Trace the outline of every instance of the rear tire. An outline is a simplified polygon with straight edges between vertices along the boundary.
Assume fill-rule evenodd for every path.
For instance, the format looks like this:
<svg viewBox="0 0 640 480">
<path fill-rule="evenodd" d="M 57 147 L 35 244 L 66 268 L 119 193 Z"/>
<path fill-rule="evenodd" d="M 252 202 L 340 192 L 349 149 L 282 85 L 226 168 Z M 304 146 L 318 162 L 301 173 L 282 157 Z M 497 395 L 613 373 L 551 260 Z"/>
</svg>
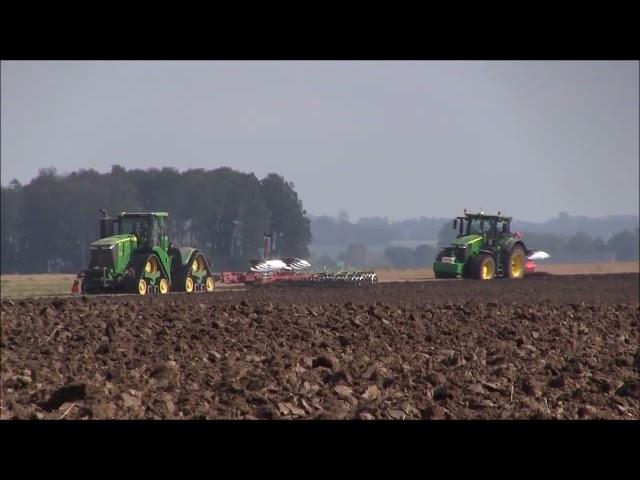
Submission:
<svg viewBox="0 0 640 480">
<path fill-rule="evenodd" d="M 159 267 L 159 262 L 156 256 L 155 255 L 151 255 L 145 264 L 144 272 L 148 274 L 157 272 L 160 268 Z"/>
<path fill-rule="evenodd" d="M 191 265 L 191 271 L 195 273 L 198 272 L 204 271 L 206 268 L 206 264 L 203 255 L 198 253 L 195 257 Z"/>
<path fill-rule="evenodd" d="M 182 292 L 191 293 L 199 291 L 205 291 L 205 286 L 204 282 L 207 277 L 211 275 L 211 269 L 204 255 L 196 251 L 191 257 L 189 261 L 186 265 L 181 265 L 179 257 L 173 256 L 171 272 L 172 283 L 169 290 L 176 292 Z M 196 288 L 201 280 L 203 284 Z"/>
<path fill-rule="evenodd" d="M 494 278 L 496 269 L 495 261 L 491 255 L 485 254 L 478 254 L 474 261 L 474 270 L 473 274 L 474 278 L 482 280 L 490 280 Z"/>
</svg>

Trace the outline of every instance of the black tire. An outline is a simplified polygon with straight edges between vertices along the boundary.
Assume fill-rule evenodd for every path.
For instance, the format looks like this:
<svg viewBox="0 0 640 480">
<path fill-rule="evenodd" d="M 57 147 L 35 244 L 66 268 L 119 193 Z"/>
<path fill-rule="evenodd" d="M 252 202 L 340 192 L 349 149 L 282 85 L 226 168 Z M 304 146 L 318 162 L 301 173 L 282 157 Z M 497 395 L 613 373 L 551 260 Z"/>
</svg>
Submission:
<svg viewBox="0 0 640 480">
<path fill-rule="evenodd" d="M 476 256 L 473 263 L 473 270 L 472 274 L 473 278 L 481 280 L 490 280 L 495 278 L 496 266 L 494 258 L 488 254 L 481 253 Z M 485 267 L 487 271 L 485 276 Z"/>
<path fill-rule="evenodd" d="M 476 258 L 474 258 L 469 264 L 468 262 L 464 268 L 463 266 L 463 270 L 460 276 L 461 278 L 474 279 L 476 278 Z"/>
<path fill-rule="evenodd" d="M 122 285 L 125 293 L 140 294 L 139 287 L 139 281 L 143 278 L 145 265 L 152 256 L 156 258 L 157 265 L 160 266 L 159 260 L 153 255 L 140 254 L 135 256 L 130 266 L 126 271 L 124 280 Z"/>
<path fill-rule="evenodd" d="M 177 267 L 174 275 L 172 275 L 172 282 L 171 289 L 172 291 L 192 293 L 196 292 L 195 286 L 195 282 L 194 277 L 191 276 L 191 272 L 192 264 L 195 259 L 197 255 L 194 255 L 189 261 L 186 265 Z M 190 276 L 192 278 L 193 286 L 191 292 L 187 292 L 186 284 L 187 280 Z"/>
<path fill-rule="evenodd" d="M 526 257 L 524 248 L 520 245 L 515 245 L 511 250 L 505 262 L 505 278 L 516 279 L 523 278 L 525 275 L 525 271 Z"/>
<path fill-rule="evenodd" d="M 174 256 L 174 263 L 172 266 L 172 282 L 169 288 L 173 291 L 186 292 L 186 282 L 188 277 L 191 277 L 194 284 L 193 292 L 197 292 L 201 290 L 196 290 L 196 284 L 195 277 L 191 275 L 193 264 L 197 259 L 199 262 L 199 267 L 206 271 L 208 276 L 212 276 L 211 269 L 207 260 L 203 254 L 196 250 L 191 256 L 186 265 L 181 265 L 178 258 L 178 262 Z"/>
<path fill-rule="evenodd" d="M 81 294 L 85 295 L 90 294 L 88 295 L 94 294 L 98 292 L 98 287 L 97 285 L 90 282 L 84 281 L 83 281 L 81 285 Z"/>
<path fill-rule="evenodd" d="M 189 276 L 190 270 L 184 267 L 181 267 L 176 269 L 172 276 L 172 281 L 170 286 L 170 290 L 176 292 L 186 292 L 186 281 Z"/>
</svg>

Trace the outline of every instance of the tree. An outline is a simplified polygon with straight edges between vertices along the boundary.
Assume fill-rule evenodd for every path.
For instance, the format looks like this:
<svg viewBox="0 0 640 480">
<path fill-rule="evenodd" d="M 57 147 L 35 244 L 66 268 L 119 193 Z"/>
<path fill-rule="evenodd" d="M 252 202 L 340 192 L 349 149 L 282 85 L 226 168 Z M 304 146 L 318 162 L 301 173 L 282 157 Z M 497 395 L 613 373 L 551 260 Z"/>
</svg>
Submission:
<svg viewBox="0 0 640 480">
<path fill-rule="evenodd" d="M 608 248 L 606 243 L 602 238 L 598 237 L 596 237 L 593 242 L 593 246 L 592 247 L 594 252 L 599 253 L 604 253 L 608 251 Z"/>
<path fill-rule="evenodd" d="M 21 184 L 16 180 L 12 180 L 8 188 L 1 187 L 0 207 L 1 211 L 0 215 L 0 268 L 3 273 L 12 272 L 16 272 L 20 269 L 19 258 L 22 238 L 21 229 L 21 215 L 23 199 L 23 194 Z"/>
<path fill-rule="evenodd" d="M 437 254 L 437 250 L 433 247 L 427 244 L 421 244 L 416 247 L 413 254 L 414 265 L 418 267 L 428 267 L 432 266 L 434 261 Z"/>
<path fill-rule="evenodd" d="M 358 220 L 357 225 L 368 226 L 374 226 L 378 227 L 382 226 L 387 228 L 390 224 L 388 217 L 381 217 L 375 216 L 373 217 L 362 217 Z M 340 221 L 340 216 L 339 219 Z"/>
<path fill-rule="evenodd" d="M 348 246 L 345 259 L 347 266 L 352 267 L 361 268 L 365 266 L 367 262 L 367 252 L 366 248 L 363 244 L 357 243 L 353 243 Z"/>
<path fill-rule="evenodd" d="M 286 181 L 283 177 L 271 172 L 267 177 L 260 181 L 260 190 L 268 211 L 268 224 L 269 232 L 276 232 L 276 252 L 282 256 L 309 257 L 308 245 L 311 241 L 310 221 L 300 199 L 294 189 L 294 183 Z"/>
<path fill-rule="evenodd" d="M 414 252 L 411 248 L 396 246 L 386 248 L 384 252 L 386 257 L 391 261 L 394 267 L 399 268 L 409 268 L 414 266 Z"/>
<path fill-rule="evenodd" d="M 21 273 L 35 273 L 47 271 L 47 260 L 64 256 L 65 240 L 65 234 L 61 225 L 59 202 L 61 197 L 60 180 L 53 169 L 41 169 L 38 176 L 23 188 L 23 201 L 22 246 L 20 258 Z"/>
<path fill-rule="evenodd" d="M 573 236 L 568 240 L 566 248 L 570 252 L 580 254 L 584 254 L 593 252 L 593 241 L 591 237 L 585 233 L 580 231 Z"/>
<path fill-rule="evenodd" d="M 263 237 L 268 225 L 268 210 L 262 196 L 260 183 L 253 174 L 245 174 L 225 167 L 205 172 L 205 170 L 190 170 L 184 173 L 185 181 L 184 188 L 188 191 L 199 192 L 203 206 L 192 208 L 189 213 L 191 232 L 196 245 L 201 246 L 214 263 L 217 269 L 245 269 L 249 260 L 259 257 L 263 244 Z"/>
<path fill-rule="evenodd" d="M 607 243 L 608 247 L 614 252 L 616 261 L 629 261 L 639 259 L 639 239 L 638 228 L 634 233 L 627 230 L 618 233 L 612 236 Z"/>
<path fill-rule="evenodd" d="M 540 249 L 552 254 L 562 252 L 566 247 L 566 242 L 563 238 L 553 234 L 540 233 L 526 232 L 522 232 L 522 238 L 528 248 Z"/>
<path fill-rule="evenodd" d="M 251 259 L 260 258 L 264 245 L 264 234 L 269 225 L 269 209 L 262 194 L 261 184 L 255 175 L 236 172 L 234 186 L 230 189 L 225 204 L 226 212 L 237 212 L 235 217 L 239 223 L 241 236 L 241 253 L 234 254 L 232 258 L 236 260 L 235 266 L 244 268 Z M 226 216 L 229 227 L 226 231 L 233 233 L 234 218 Z M 233 245 L 230 237 L 229 244 Z"/>
<path fill-rule="evenodd" d="M 263 236 L 271 227 L 271 221 L 281 235 L 278 247 L 289 256 L 306 256 L 310 237 L 309 220 L 292 185 L 273 173 L 262 183 L 254 175 L 235 171 L 227 167 L 212 170 L 196 169 L 181 173 L 173 168 L 128 171 L 119 165 L 113 165 L 110 173 L 101 174 L 94 170 L 82 170 L 66 175 L 58 175 L 54 169 L 44 169 L 25 187 L 14 181 L 8 188 L 2 187 L 2 216 L 1 249 L 2 271 L 15 271 L 21 273 L 44 272 L 51 263 L 62 264 L 64 271 L 74 272 L 86 266 L 88 259 L 88 244 L 98 237 L 98 209 L 104 208 L 112 215 L 122 211 L 169 211 L 168 235 L 176 245 L 195 246 L 208 256 L 217 271 L 226 268 L 245 269 L 249 260 L 262 254 Z M 269 210 L 265 196 L 272 202 Z"/>
<path fill-rule="evenodd" d="M 458 231 L 457 229 L 453 229 L 451 221 L 443 224 L 438 233 L 438 247 L 444 247 L 450 245 L 451 241 L 455 239 L 457 235 Z"/>
<path fill-rule="evenodd" d="M 316 270 L 324 270 L 325 268 L 330 271 L 333 271 L 337 269 L 337 262 L 333 259 L 325 255 L 323 255 L 314 262 Z"/>
<path fill-rule="evenodd" d="M 345 210 L 341 210 L 338 215 L 337 219 L 338 223 L 349 223 L 349 215 L 347 211 Z"/>
</svg>

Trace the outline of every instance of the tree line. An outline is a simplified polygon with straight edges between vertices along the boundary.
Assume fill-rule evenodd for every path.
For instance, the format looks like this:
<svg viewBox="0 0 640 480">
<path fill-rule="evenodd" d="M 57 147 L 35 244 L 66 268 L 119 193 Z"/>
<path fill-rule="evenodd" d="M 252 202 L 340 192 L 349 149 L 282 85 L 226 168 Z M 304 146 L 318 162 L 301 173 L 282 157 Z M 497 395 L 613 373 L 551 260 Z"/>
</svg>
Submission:
<svg viewBox="0 0 640 480">
<path fill-rule="evenodd" d="M 566 236 L 544 233 L 522 232 L 522 238 L 528 248 L 543 250 L 551 255 L 551 262 L 602 260 L 633 261 L 639 259 L 640 237 L 638 228 L 633 231 L 625 230 L 609 236 L 606 241 L 599 237 L 594 238 L 581 231 L 571 236 Z M 457 231 L 452 229 L 451 222 L 445 222 L 438 232 L 438 247 L 427 244 L 420 244 L 413 248 L 401 246 L 389 246 L 385 248 L 382 255 L 372 253 L 364 243 L 350 243 L 345 251 L 341 251 L 334 257 L 323 255 L 312 261 L 315 269 L 337 270 L 341 268 L 372 268 L 390 265 L 396 268 L 412 268 L 431 267 L 439 250 L 450 243 L 456 237 Z"/>
<path fill-rule="evenodd" d="M 99 208 L 105 208 L 111 215 L 124 211 L 165 211 L 169 213 L 167 229 L 170 240 L 177 246 L 196 246 L 213 262 L 215 270 L 234 269 L 245 270 L 250 259 L 261 258 L 265 232 L 274 235 L 275 254 L 286 256 L 306 257 L 311 239 L 310 220 L 292 184 L 273 172 L 260 180 L 253 174 L 244 173 L 225 167 L 210 170 L 192 169 L 180 173 L 174 168 L 131 170 L 115 165 L 109 173 L 102 174 L 91 169 L 60 175 L 53 169 L 44 169 L 26 186 L 14 180 L 1 190 L 1 273 L 75 272 L 88 265 L 89 243 L 98 237 Z"/>
<path fill-rule="evenodd" d="M 441 230 L 451 224 L 452 218 L 425 216 L 393 222 L 386 217 L 365 217 L 351 223 L 347 211 L 341 211 L 337 217 L 325 216 L 310 216 L 313 240 L 312 249 L 320 250 L 324 247 L 348 245 L 352 243 L 359 243 L 369 247 L 384 247 L 395 241 L 413 241 L 436 240 L 439 236 Z M 514 217 L 511 229 L 532 234 L 554 235 L 558 238 L 569 238 L 578 232 L 582 232 L 594 239 L 599 238 L 606 242 L 612 234 L 625 231 L 634 232 L 638 227 L 638 215 L 613 215 L 597 218 L 570 215 L 561 211 L 558 216 L 541 223 L 526 222 Z"/>
<path fill-rule="evenodd" d="M 600 258 L 621 261 L 630 261 L 639 259 L 639 247 L 640 241 L 639 228 L 632 230 L 624 230 L 609 235 L 606 240 L 599 236 L 593 237 L 582 231 L 579 231 L 572 235 L 560 235 L 549 233 L 522 231 L 522 238 L 527 248 L 543 250 L 549 253 L 554 261 L 575 261 L 588 260 Z M 448 245 L 458 232 L 453 230 L 450 222 L 443 225 L 438 234 L 438 242 L 440 246 Z"/>
<path fill-rule="evenodd" d="M 103 208 L 113 214 L 123 211 L 169 211 L 168 235 L 176 245 L 197 246 L 212 260 L 217 271 L 246 269 L 248 260 L 261 257 L 265 233 L 274 233 L 275 255 L 308 257 L 312 234 L 315 245 L 336 245 L 341 250 L 334 257 L 324 256 L 312 260 L 316 268 L 337 268 L 342 265 L 358 268 L 389 265 L 399 268 L 430 266 L 438 249 L 426 243 L 415 247 L 389 246 L 394 241 L 420 242 L 426 239 L 437 239 L 440 245 L 448 244 L 455 235 L 450 219 L 428 217 L 392 222 L 386 217 L 368 217 L 351 224 L 345 211 L 336 218 L 326 216 L 312 217 L 305 211 L 292 183 L 273 173 L 260 180 L 253 174 L 239 172 L 227 167 L 210 170 L 192 169 L 180 173 L 174 168 L 131 170 L 115 165 L 110 172 L 102 174 L 90 169 L 59 176 L 54 169 L 44 169 L 26 186 L 14 180 L 1 190 L 0 268 L 3 273 L 74 272 L 88 264 L 88 244 L 98 237 L 98 209 Z M 636 216 L 612 216 L 596 220 L 562 214 L 541 225 L 514 221 L 513 230 L 522 230 L 526 246 L 550 252 L 554 261 L 577 261 L 605 256 L 618 260 L 637 260 L 639 240 Z M 557 229 L 580 225 L 593 235 L 581 230 L 574 234 L 542 233 L 541 228 Z"/>
<path fill-rule="evenodd" d="M 409 241 L 436 238 L 438 231 L 444 222 L 449 220 L 445 218 L 423 217 L 398 221 L 391 221 L 386 217 L 369 217 L 361 218 L 356 222 L 350 222 L 347 212 L 342 211 L 337 218 L 326 216 L 311 216 L 311 229 L 313 237 L 313 244 L 321 246 L 336 245 L 362 244 L 370 247 L 385 246 L 394 241 Z"/>
<path fill-rule="evenodd" d="M 337 270 L 343 268 L 371 268 L 390 265 L 396 268 L 408 268 L 431 267 L 437 253 L 437 249 L 431 245 L 425 244 L 418 245 L 414 248 L 399 246 L 390 246 L 384 249 L 382 255 L 376 255 L 369 252 L 364 244 L 360 243 L 350 243 L 346 250 L 337 254 L 335 258 L 325 255 L 313 260 L 314 267 L 319 270 Z"/>
</svg>

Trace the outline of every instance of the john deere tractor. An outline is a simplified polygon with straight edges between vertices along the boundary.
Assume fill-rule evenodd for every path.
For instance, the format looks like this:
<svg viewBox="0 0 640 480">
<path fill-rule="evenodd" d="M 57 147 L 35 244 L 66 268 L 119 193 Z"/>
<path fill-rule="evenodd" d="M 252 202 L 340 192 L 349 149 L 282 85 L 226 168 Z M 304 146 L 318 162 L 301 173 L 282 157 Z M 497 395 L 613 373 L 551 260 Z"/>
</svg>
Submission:
<svg viewBox="0 0 640 480">
<path fill-rule="evenodd" d="M 470 278 L 488 280 L 496 277 L 515 278 L 521 278 L 525 276 L 526 254 L 527 250 L 521 239 L 510 232 L 510 225 L 512 218 L 501 215 L 487 215 L 482 212 L 474 214 L 465 211 L 465 215 L 453 220 L 453 229 L 458 229 L 457 237 L 450 245 L 438 253 L 433 268 L 436 278 Z"/>
<path fill-rule="evenodd" d="M 88 268 L 78 274 L 78 280 L 82 280 L 82 293 L 124 292 L 143 295 L 154 293 L 166 294 L 170 291 L 193 292 L 212 292 L 215 286 L 209 263 L 197 249 L 189 247 L 177 248 L 170 243 L 166 231 L 167 212 L 138 213 L 129 213 L 123 212 L 114 217 L 108 217 L 105 211 L 101 210 L 103 216 L 99 220 L 100 238 L 90 244 L 91 261 Z"/>
</svg>

